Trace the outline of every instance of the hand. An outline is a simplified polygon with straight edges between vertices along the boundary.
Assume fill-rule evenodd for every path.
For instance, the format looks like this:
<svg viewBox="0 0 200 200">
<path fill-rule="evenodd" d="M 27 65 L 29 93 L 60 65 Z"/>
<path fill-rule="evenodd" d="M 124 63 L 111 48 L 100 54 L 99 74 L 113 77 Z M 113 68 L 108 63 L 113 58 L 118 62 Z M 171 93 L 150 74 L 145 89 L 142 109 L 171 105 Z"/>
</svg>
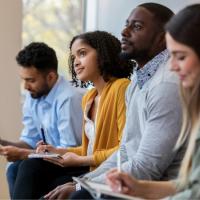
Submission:
<svg viewBox="0 0 200 200">
<path fill-rule="evenodd" d="M 36 153 L 39 153 L 48 152 L 46 151 L 54 153 L 58 153 L 57 150 L 58 149 L 53 146 L 48 144 L 44 144 L 42 140 L 38 142 L 37 145 Z"/>
<path fill-rule="evenodd" d="M 70 182 L 65 184 L 64 184 L 57 187 L 53 190 L 44 196 L 45 199 L 67 199 L 71 193 L 75 191 L 75 183 Z"/>
<path fill-rule="evenodd" d="M 14 161 L 26 159 L 28 155 L 27 150 L 13 146 L 4 146 L 0 148 L 0 154 L 6 157 L 7 161 Z"/>
<path fill-rule="evenodd" d="M 44 160 L 48 161 L 54 164 L 58 165 L 62 167 L 76 166 L 80 166 L 82 165 L 84 161 L 83 162 L 83 157 L 71 152 L 69 152 L 65 153 L 62 157 L 56 158 L 44 158 Z"/>
<path fill-rule="evenodd" d="M 113 191 L 126 194 L 133 196 L 138 196 L 140 192 L 141 188 L 140 189 L 140 184 L 138 180 L 125 173 L 121 172 L 117 172 L 119 171 L 117 169 L 113 169 L 107 173 L 106 181 L 108 185 L 110 185 Z M 119 185 L 120 187 L 120 192 L 119 189 Z"/>
</svg>

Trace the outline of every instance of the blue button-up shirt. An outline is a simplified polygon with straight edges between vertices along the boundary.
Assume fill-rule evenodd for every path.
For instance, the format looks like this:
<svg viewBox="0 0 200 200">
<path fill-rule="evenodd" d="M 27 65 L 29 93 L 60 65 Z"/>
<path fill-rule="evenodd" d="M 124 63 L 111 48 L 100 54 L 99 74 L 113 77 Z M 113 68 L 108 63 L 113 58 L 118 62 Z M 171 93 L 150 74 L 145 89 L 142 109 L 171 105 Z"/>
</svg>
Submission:
<svg viewBox="0 0 200 200">
<path fill-rule="evenodd" d="M 23 108 L 23 122 L 24 128 L 21 134 L 20 140 L 24 141 L 35 149 L 37 141 L 42 140 L 41 131 L 41 127 L 43 127 L 47 143 L 52 145 L 56 147 L 67 147 L 76 146 L 81 144 L 82 114 L 81 103 L 83 94 L 86 91 L 79 88 L 72 87 L 69 82 L 62 77 L 60 77 L 47 96 L 42 97 L 38 99 L 35 99 L 31 97 L 29 92 L 27 92 Z"/>
</svg>

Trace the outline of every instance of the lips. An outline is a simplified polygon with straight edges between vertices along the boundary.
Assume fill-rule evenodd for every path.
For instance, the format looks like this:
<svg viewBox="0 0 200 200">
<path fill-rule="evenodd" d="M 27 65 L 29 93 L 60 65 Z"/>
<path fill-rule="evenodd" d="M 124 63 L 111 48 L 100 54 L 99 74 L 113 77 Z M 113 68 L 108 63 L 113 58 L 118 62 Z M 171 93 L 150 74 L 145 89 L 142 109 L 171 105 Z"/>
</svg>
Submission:
<svg viewBox="0 0 200 200">
<path fill-rule="evenodd" d="M 187 76 L 183 75 L 179 74 L 179 76 L 180 80 L 184 80 L 186 77 Z"/>
<path fill-rule="evenodd" d="M 122 49 L 126 49 L 127 47 L 131 46 L 131 44 L 126 38 L 122 38 L 121 43 L 121 47 Z"/>
<path fill-rule="evenodd" d="M 79 67 L 81 68 L 76 68 L 75 71 L 77 75 L 81 73 L 84 69 L 83 67 Z"/>
</svg>

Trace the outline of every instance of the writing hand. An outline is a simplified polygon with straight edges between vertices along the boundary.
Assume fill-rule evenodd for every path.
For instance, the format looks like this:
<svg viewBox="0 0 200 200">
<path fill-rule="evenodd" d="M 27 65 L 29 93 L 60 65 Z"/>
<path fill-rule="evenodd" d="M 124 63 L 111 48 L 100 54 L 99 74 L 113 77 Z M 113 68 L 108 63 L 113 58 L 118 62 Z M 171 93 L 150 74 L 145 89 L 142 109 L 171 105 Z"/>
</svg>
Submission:
<svg viewBox="0 0 200 200">
<path fill-rule="evenodd" d="M 122 193 L 127 194 L 133 196 L 137 196 L 137 195 L 140 191 L 141 190 L 140 185 L 138 180 L 125 173 L 121 172 L 117 172 L 119 171 L 116 169 L 112 169 L 107 173 L 106 180 L 107 184 L 111 187 L 113 191 Z M 121 191 L 117 190 L 119 189 L 119 183 L 121 186 Z"/>
<path fill-rule="evenodd" d="M 51 145 L 48 144 L 48 145 L 43 144 L 43 141 L 39 141 L 37 144 L 36 154 L 37 153 L 50 152 L 55 153 L 59 153 L 55 147 Z"/>
</svg>

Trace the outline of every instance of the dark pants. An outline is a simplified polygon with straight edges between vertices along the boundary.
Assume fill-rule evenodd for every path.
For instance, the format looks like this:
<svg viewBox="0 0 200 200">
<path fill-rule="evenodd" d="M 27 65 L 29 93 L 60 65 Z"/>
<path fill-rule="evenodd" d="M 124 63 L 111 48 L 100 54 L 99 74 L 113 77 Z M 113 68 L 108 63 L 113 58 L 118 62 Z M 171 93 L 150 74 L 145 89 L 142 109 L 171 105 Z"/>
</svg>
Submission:
<svg viewBox="0 0 200 200">
<path fill-rule="evenodd" d="M 10 164 L 7 169 L 6 174 L 8 184 L 10 197 L 12 200 L 12 196 L 13 192 L 16 179 L 19 166 L 20 165 L 22 161 L 15 161 L 17 162 L 10 163 Z"/>
<path fill-rule="evenodd" d="M 89 171 L 89 167 L 61 167 L 59 166 L 43 160 L 44 159 L 30 159 L 22 161 L 22 162 L 18 170 L 18 172 L 17 176 L 13 193 L 13 199 L 38 199 L 42 196 L 43 196 L 56 187 L 67 182 L 72 181 L 72 177 L 75 176 L 79 176 Z"/>
<path fill-rule="evenodd" d="M 98 198 L 94 196 L 93 198 L 92 196 L 88 191 L 83 188 L 81 190 L 74 192 L 70 195 L 69 199 L 80 199 L 78 200 L 82 199 L 80 200 L 84 199 L 93 200 L 93 199 L 100 200 L 109 200 L 113 199 L 112 200 L 116 199 L 117 200 L 121 200 L 121 198 L 117 198 L 112 196 L 104 195 L 102 193 L 101 197 L 98 197 Z"/>
<path fill-rule="evenodd" d="M 93 198 L 90 193 L 86 190 L 85 189 L 81 189 L 81 190 L 74 192 L 70 195 L 69 199 L 93 199 Z"/>
</svg>

